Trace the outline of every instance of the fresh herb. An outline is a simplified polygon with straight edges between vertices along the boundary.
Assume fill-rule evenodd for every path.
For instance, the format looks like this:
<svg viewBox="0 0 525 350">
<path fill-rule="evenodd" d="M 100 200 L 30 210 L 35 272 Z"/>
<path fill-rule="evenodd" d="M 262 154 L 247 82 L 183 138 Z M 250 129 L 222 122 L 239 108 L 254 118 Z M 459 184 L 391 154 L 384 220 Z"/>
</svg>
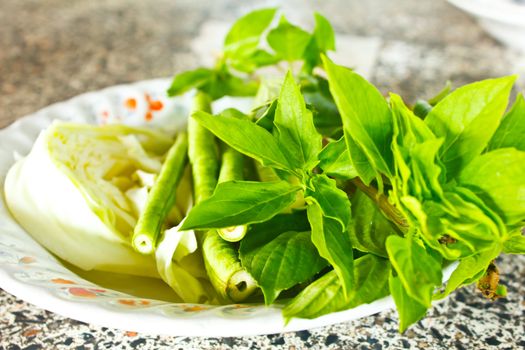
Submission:
<svg viewBox="0 0 525 350">
<path fill-rule="evenodd" d="M 483 151 L 487 146 L 499 125 L 501 118 L 506 108 L 511 90 L 516 77 L 511 76 L 495 79 L 490 79 L 475 83 L 459 88 L 448 95 L 435 106 L 425 119 L 425 122 L 438 138 L 444 138 L 443 145 L 440 150 L 440 158 L 444 165 L 448 180 L 452 180 L 457 175 L 459 171 Z"/>
<path fill-rule="evenodd" d="M 288 289 L 300 283 L 307 281 L 327 265 L 326 261 L 320 257 L 310 238 L 310 232 L 306 231 L 304 232 L 288 231 L 280 234 L 275 238 L 269 242 L 263 245 L 257 246 L 252 250 L 244 249 L 243 256 L 243 264 L 249 272 L 255 279 L 262 290 L 264 294 L 266 304 L 270 304 L 277 298 L 281 291 Z M 245 239 L 249 239 L 248 235 Z"/>
<path fill-rule="evenodd" d="M 268 220 L 288 207 L 295 200 L 296 194 L 300 189 L 299 187 L 290 185 L 287 181 L 271 182 L 233 181 L 219 184 L 213 195 L 195 206 L 186 218 L 182 230 L 195 229 L 225 228 L 237 225 L 242 225 L 261 222 Z"/>
<path fill-rule="evenodd" d="M 352 70 L 335 64 L 324 53 L 335 48 L 332 28 L 322 16 L 316 14 L 316 26 L 312 35 L 281 17 L 276 27 L 272 27 L 267 17 L 261 17 L 260 28 L 248 36 L 246 52 L 253 53 L 261 48 L 254 43 L 267 42 L 273 51 L 267 53 L 278 60 L 303 62 L 301 71 L 288 71 L 281 83 L 271 80 L 261 80 L 253 112 L 247 117 L 234 118 L 202 112 L 193 115 L 193 119 L 233 149 L 255 161 L 260 182 L 232 181 L 219 184 L 213 195 L 192 209 L 185 221 L 184 229 L 218 229 L 235 225 L 248 225 L 247 232 L 240 245 L 241 263 L 261 288 L 268 304 L 284 290 L 299 292 L 284 310 L 285 318 L 318 316 L 375 300 L 391 292 L 399 312 L 401 331 L 424 316 L 433 299 L 443 297 L 461 286 L 476 282 L 492 297 L 504 294 L 489 264 L 502 252 L 523 253 L 523 236 L 520 231 L 525 219 L 524 174 L 525 155 L 520 131 L 525 126 L 525 103 L 521 94 L 510 112 L 502 120 L 515 76 L 485 80 L 452 90 L 450 83 L 432 99 L 418 102 L 411 110 L 396 93 L 386 99 L 374 86 Z M 459 264 L 443 292 L 435 292 L 441 286 L 443 265 L 450 260 L 458 260 Z M 282 226 L 282 217 L 306 211 L 301 220 Z M 313 68 L 322 66 L 328 79 L 314 75 Z M 375 282 L 366 278 L 366 272 L 378 278 Z M 354 250 L 360 251 L 358 259 L 354 260 Z"/>
<path fill-rule="evenodd" d="M 174 205 L 174 195 L 190 182 L 181 180 L 186 157 L 184 132 L 180 134 L 161 167 L 160 157 L 152 157 L 149 153 L 164 153 L 171 141 L 161 137 L 145 142 L 127 138 L 130 130 L 107 134 L 113 142 L 109 154 L 125 153 L 129 162 L 104 164 L 105 173 L 95 179 L 107 191 L 91 204 L 112 232 L 123 232 L 120 242 L 135 228 L 135 246 L 145 253 L 155 250 L 158 273 L 186 302 L 223 303 L 263 297 L 267 305 L 286 295 L 283 313 L 286 320 L 296 317 L 311 318 L 369 303 L 391 293 L 399 314 L 401 332 L 424 316 L 432 301 L 474 282 L 485 296 L 494 299 L 507 294 L 494 261 L 501 253 L 525 254 L 525 237 L 522 232 L 525 221 L 525 101 L 522 94 L 504 117 L 515 76 L 480 81 L 452 90 L 449 84 L 429 101 L 418 101 L 412 109 L 394 92 L 387 97 L 352 69 L 335 64 L 325 55 L 335 48 L 334 32 L 328 20 L 315 13 L 315 27 L 310 31 L 293 24 L 273 8 L 257 10 L 239 19 L 226 36 L 222 53 L 213 67 L 200 67 L 176 76 L 167 94 L 172 96 L 197 89 L 194 107 L 188 122 L 187 154 L 191 168 L 193 206 L 178 226 L 173 227 L 187 210 Z M 68 135 L 46 138 L 56 162 L 70 168 L 72 149 L 85 149 L 85 138 Z M 253 110 L 245 115 L 237 110 L 211 111 L 211 102 L 224 96 L 253 96 Z M 16 218 L 28 218 L 18 196 L 8 188 L 7 199 Z M 151 179 L 158 171 L 147 200 L 148 188 L 137 188 L 124 172 L 131 166 L 134 177 Z M 69 170 L 87 194 L 94 194 L 81 167 Z M 271 65 L 288 72 L 280 78 L 262 77 L 260 68 Z M 442 289 L 443 267 L 453 261 L 458 263 L 446 286 Z M 138 207 L 146 201 L 146 211 L 132 216 L 132 205 Z M 30 155 L 24 169 L 38 156 Z M 79 148 L 70 146 L 70 140 L 78 141 Z M 90 267 L 74 257 L 70 260 Z M 131 187 L 125 197 L 120 191 Z"/>
<path fill-rule="evenodd" d="M 363 182 L 367 185 L 374 179 L 382 185 L 381 173 L 387 176 L 391 176 L 393 168 L 391 145 L 393 132 L 393 122 L 391 112 L 387 102 L 376 88 L 356 73 L 347 68 L 336 65 L 324 56 L 324 60 L 331 92 L 342 117 L 346 142 L 348 149 L 350 160 Z"/>
<path fill-rule="evenodd" d="M 335 271 L 330 271 L 310 284 L 286 306 L 283 312 L 283 316 L 288 320 L 294 317 L 309 318 L 315 318 L 333 312 L 349 309 L 363 304 L 372 302 L 389 294 L 388 284 L 391 268 L 388 260 L 369 254 L 368 254 L 354 260 L 354 266 L 355 282 L 352 287 L 348 292 L 344 292 L 343 287 Z"/>
<path fill-rule="evenodd" d="M 500 124 L 489 143 L 488 149 L 493 149 L 509 147 L 513 147 L 521 151 L 525 151 L 525 139 L 523 136 L 525 132 L 525 126 L 523 122 L 525 118 L 525 99 L 522 94 L 519 94 L 512 108 L 503 118 Z"/>
</svg>

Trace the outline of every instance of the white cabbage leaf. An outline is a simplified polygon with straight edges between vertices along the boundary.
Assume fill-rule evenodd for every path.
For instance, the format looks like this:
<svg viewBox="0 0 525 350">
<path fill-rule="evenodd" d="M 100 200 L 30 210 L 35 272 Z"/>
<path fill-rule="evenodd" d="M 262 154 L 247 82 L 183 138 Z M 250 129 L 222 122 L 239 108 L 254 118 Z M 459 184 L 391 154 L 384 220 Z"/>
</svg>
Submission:
<svg viewBox="0 0 525 350">
<path fill-rule="evenodd" d="M 161 277 L 179 296 L 185 303 L 198 303 L 219 304 L 218 297 L 209 281 L 203 261 L 202 255 L 195 232 L 193 230 L 183 231 L 180 230 L 184 219 L 180 219 L 177 226 L 164 231 L 161 239 L 156 249 L 155 254 L 158 272 Z M 173 213 L 178 210 L 182 213 L 187 213 L 192 207 L 191 171 L 187 171 L 177 189 L 177 202 L 170 214 L 167 221 L 173 221 Z"/>
<path fill-rule="evenodd" d="M 7 175 L 5 183 L 5 195 L 9 210 L 19 223 L 41 244 L 58 257 L 85 270 L 98 270 L 154 277 L 159 277 L 154 256 L 144 256 L 134 251 L 129 240 L 141 209 L 147 197 L 147 189 L 151 185 L 165 153 L 172 144 L 171 138 L 157 131 L 120 125 L 97 126 L 56 122 L 40 134 L 29 155 L 15 163 Z M 185 212 L 185 203 L 177 211 Z"/>
<path fill-rule="evenodd" d="M 207 277 L 200 252 L 194 231 L 180 231 L 181 223 L 179 225 L 170 229 L 165 231 L 161 240 L 155 252 L 158 271 L 162 279 L 187 303 L 216 303 L 211 286 L 207 280 Z"/>
</svg>

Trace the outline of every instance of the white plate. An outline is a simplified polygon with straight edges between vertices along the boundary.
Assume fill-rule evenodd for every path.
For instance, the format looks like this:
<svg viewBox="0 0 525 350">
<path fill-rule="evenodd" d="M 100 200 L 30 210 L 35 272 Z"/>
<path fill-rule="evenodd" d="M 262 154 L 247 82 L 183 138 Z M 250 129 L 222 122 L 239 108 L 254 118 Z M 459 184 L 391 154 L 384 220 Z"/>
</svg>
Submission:
<svg viewBox="0 0 525 350">
<path fill-rule="evenodd" d="M 188 113 L 190 97 L 186 96 L 174 99 L 166 99 L 165 92 L 170 80 L 160 79 L 113 87 L 79 96 L 68 101 L 52 105 L 34 114 L 21 119 L 0 132 L 0 287 L 14 295 L 37 306 L 71 318 L 96 325 L 153 334 L 196 336 L 239 336 L 276 333 L 314 328 L 346 321 L 374 314 L 395 307 L 392 298 L 388 297 L 345 311 L 330 314 L 311 320 L 295 319 L 285 326 L 280 306 L 246 305 L 209 306 L 177 303 L 168 301 L 170 292 L 158 281 L 139 279 L 126 280 L 123 276 L 110 276 L 99 273 L 86 273 L 67 268 L 53 256 L 38 244 L 19 226 L 6 209 L 3 190 L 6 173 L 17 157 L 28 153 L 39 132 L 56 119 L 88 123 L 106 123 L 119 122 L 135 125 L 170 125 L 175 129 L 184 127 Z M 223 99 L 213 106 L 218 110 L 227 107 L 234 107 L 244 110 L 249 109 L 250 100 L 245 99 Z M 143 286 L 147 283 L 153 283 L 158 291 L 154 293 Z M 447 280 L 452 270 L 450 266 L 444 273 Z"/>
<path fill-rule="evenodd" d="M 525 54 L 525 2 L 519 3 L 515 0 L 448 0 L 449 2 L 477 18 L 481 25 L 493 36 L 508 46 L 519 50 Z"/>
</svg>

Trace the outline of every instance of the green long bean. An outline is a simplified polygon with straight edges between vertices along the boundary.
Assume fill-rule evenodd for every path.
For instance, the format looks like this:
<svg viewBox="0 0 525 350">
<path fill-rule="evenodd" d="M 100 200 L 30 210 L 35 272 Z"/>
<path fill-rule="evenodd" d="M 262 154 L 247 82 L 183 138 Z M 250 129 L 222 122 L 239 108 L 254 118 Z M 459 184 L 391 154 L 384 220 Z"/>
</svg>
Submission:
<svg viewBox="0 0 525 350">
<path fill-rule="evenodd" d="M 178 136 L 175 142 L 168 152 L 166 159 L 148 195 L 148 198 L 144 210 L 140 216 L 133 232 L 132 243 L 133 247 L 139 252 L 143 254 L 151 254 L 155 249 L 159 235 L 168 215 L 174 204 L 176 199 L 175 195 L 177 187 L 182 177 L 187 161 L 188 136 L 185 132 L 181 132 Z"/>
<path fill-rule="evenodd" d="M 198 204 L 204 199 L 208 198 L 213 192 L 217 184 L 217 178 L 219 170 L 219 154 L 218 149 L 214 135 L 208 130 L 202 126 L 194 119 L 190 117 L 188 121 L 188 133 L 189 143 L 188 154 L 192 169 L 193 182 L 194 186 L 194 204 Z M 211 101 L 206 93 L 198 92 L 194 99 L 194 103 L 192 113 L 199 111 L 211 112 Z"/>
<path fill-rule="evenodd" d="M 236 180 L 243 180 L 244 164 L 244 156 L 240 153 L 225 144 L 223 146 L 222 161 L 219 178 L 219 183 Z M 219 229 L 217 231 L 221 238 L 230 242 L 236 242 L 241 240 L 245 235 L 247 231 L 247 225 L 239 225 L 241 226 L 236 226 Z"/>
<path fill-rule="evenodd" d="M 214 136 L 206 129 L 191 118 L 188 125 L 189 141 L 189 155 L 193 176 L 195 205 L 210 196 L 215 189 L 219 176 L 221 181 L 225 181 L 242 178 L 242 155 L 238 154 L 233 150 L 225 149 L 220 175 L 219 170 L 218 150 Z M 245 299 L 256 289 L 256 283 L 240 264 L 237 251 L 230 242 L 224 241 L 216 230 L 211 230 L 199 235 L 203 258 L 210 281 L 217 293 L 226 300 L 241 301 Z M 194 100 L 193 111 L 211 111 L 211 101 L 205 93 L 198 92 Z"/>
</svg>

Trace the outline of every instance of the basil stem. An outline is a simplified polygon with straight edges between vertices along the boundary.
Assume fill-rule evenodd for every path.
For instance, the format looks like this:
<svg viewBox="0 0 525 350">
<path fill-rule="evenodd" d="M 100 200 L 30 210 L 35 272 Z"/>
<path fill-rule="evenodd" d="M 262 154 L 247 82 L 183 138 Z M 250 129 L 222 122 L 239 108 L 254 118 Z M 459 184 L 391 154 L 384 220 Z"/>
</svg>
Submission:
<svg viewBox="0 0 525 350">
<path fill-rule="evenodd" d="M 386 218 L 396 225 L 401 232 L 406 233 L 408 229 L 408 224 L 403 214 L 395 207 L 388 201 L 388 197 L 382 193 L 379 193 L 377 189 L 371 186 L 365 185 L 360 178 L 355 178 L 351 180 L 353 184 L 357 187 L 377 204 L 380 209 L 386 216 Z"/>
</svg>

